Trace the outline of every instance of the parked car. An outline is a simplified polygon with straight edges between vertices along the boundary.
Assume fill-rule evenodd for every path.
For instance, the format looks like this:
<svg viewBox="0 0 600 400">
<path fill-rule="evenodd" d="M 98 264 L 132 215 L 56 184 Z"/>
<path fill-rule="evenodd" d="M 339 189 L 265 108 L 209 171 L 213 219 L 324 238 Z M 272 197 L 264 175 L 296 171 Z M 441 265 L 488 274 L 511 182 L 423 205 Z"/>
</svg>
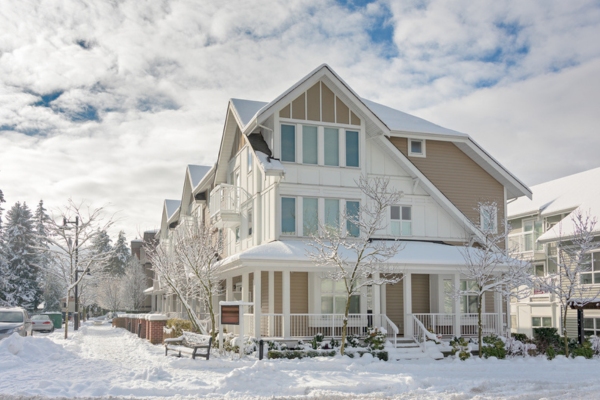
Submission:
<svg viewBox="0 0 600 400">
<path fill-rule="evenodd" d="M 32 323 L 26 310 L 18 307 L 13 308 L 0 308 L 0 340 L 15 333 L 17 333 L 22 336 L 32 335 Z"/>
<path fill-rule="evenodd" d="M 31 317 L 32 327 L 32 331 L 53 332 L 54 330 L 54 325 L 52 321 L 48 315 L 35 315 Z"/>
</svg>

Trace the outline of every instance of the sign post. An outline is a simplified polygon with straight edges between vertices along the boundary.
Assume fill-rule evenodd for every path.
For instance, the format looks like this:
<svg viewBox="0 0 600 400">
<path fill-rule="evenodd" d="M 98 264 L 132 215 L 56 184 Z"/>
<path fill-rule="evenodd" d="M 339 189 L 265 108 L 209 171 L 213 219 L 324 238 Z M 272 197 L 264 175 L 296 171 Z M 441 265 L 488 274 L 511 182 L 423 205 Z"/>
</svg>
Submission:
<svg viewBox="0 0 600 400">
<path fill-rule="evenodd" d="M 220 308 L 219 329 L 219 348 L 223 350 L 223 332 L 222 325 L 239 325 L 239 343 L 240 359 L 244 354 L 244 311 L 244 306 L 253 306 L 254 302 L 232 301 L 220 301 L 219 304 Z"/>
</svg>

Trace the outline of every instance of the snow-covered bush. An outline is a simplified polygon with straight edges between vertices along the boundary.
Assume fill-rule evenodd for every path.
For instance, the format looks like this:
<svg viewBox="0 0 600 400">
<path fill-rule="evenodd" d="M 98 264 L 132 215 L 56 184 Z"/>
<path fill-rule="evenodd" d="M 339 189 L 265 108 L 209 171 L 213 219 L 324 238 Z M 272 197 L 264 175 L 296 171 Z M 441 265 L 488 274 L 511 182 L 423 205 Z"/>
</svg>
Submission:
<svg viewBox="0 0 600 400">
<path fill-rule="evenodd" d="M 479 349 L 482 354 L 485 358 L 494 357 L 501 359 L 506 358 L 507 351 L 506 350 L 504 341 L 496 335 L 491 335 L 483 338 L 483 344 Z"/>
<path fill-rule="evenodd" d="M 370 328 L 367 336 L 364 340 L 365 344 L 367 344 L 370 349 L 375 350 L 383 350 L 385 344 L 387 339 L 385 330 L 382 328 Z"/>
<path fill-rule="evenodd" d="M 173 318 L 166 321 L 166 328 L 171 329 L 176 337 L 182 336 L 183 331 L 193 331 L 193 326 L 191 322 L 192 321 L 177 318 Z"/>
<path fill-rule="evenodd" d="M 600 355 L 600 337 L 593 335 L 592 334 L 589 339 L 591 346 L 592 349 L 595 355 Z"/>
<path fill-rule="evenodd" d="M 471 357 L 471 353 L 469 344 L 463 337 L 457 338 L 456 337 L 449 343 L 452 347 L 452 355 L 457 355 L 460 360 L 465 360 Z"/>
<path fill-rule="evenodd" d="M 359 347 L 361 343 L 360 339 L 358 336 L 354 335 L 348 335 L 346 339 L 346 342 L 347 346 L 354 348 Z"/>
</svg>

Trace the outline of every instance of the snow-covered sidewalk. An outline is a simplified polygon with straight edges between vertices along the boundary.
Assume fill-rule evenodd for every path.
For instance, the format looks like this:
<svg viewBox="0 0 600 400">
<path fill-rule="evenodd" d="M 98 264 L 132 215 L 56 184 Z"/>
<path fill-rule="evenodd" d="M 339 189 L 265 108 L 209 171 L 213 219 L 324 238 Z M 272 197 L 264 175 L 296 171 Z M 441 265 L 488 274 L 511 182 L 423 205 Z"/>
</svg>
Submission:
<svg viewBox="0 0 600 400">
<path fill-rule="evenodd" d="M 277 398 L 302 397 L 339 399 L 352 398 L 441 398 L 464 399 L 509 398 L 513 399 L 566 398 L 600 398 L 600 360 L 555 360 L 551 362 L 541 358 L 501 360 L 470 360 L 463 362 L 457 360 L 385 362 L 370 358 L 354 359 L 337 357 L 319 359 L 258 361 L 252 358 L 243 361 L 214 357 L 208 361 L 185 358 L 165 357 L 163 346 L 154 346 L 121 329 L 115 329 L 107 325 L 99 326 L 86 325 L 65 342 L 59 331 L 45 337 L 9 338 L 0 342 L 0 396 L 96 397 L 173 398 Z"/>
</svg>

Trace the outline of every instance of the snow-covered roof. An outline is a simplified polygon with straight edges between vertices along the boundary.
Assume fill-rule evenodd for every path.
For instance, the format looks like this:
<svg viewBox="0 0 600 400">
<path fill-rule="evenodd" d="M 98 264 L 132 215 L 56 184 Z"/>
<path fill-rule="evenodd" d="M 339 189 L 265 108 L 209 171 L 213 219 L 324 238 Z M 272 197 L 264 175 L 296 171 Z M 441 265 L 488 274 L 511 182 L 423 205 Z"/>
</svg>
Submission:
<svg viewBox="0 0 600 400">
<path fill-rule="evenodd" d="M 209 171 L 211 167 L 212 166 L 191 165 L 187 166 L 192 183 L 192 189 L 196 187 L 204 177 Z"/>
<path fill-rule="evenodd" d="M 257 150 L 256 155 L 266 175 L 280 174 L 285 172 L 284 168 L 282 164 L 279 160 L 274 159 L 263 153 Z"/>
<path fill-rule="evenodd" d="M 260 101 L 248 100 L 231 98 L 230 100 L 239 119 L 243 126 L 247 126 L 248 124 L 253 118 L 262 108 L 268 104 L 268 103 Z"/>
<path fill-rule="evenodd" d="M 388 260 L 385 264 L 402 266 L 431 265 L 445 267 L 465 265 L 465 259 L 463 255 L 464 247 L 427 242 L 409 241 L 402 241 L 403 247 L 395 256 Z M 314 251 L 307 241 L 297 240 L 276 241 L 254 247 L 228 257 L 220 262 L 223 266 L 236 261 L 267 261 L 271 260 L 282 262 L 311 262 L 308 254 Z M 356 254 L 350 251 L 346 251 L 345 256 L 350 262 Z M 474 248 L 469 251 L 479 251 Z"/>
<path fill-rule="evenodd" d="M 527 215 L 538 214 L 545 216 L 562 213 L 569 213 L 576 210 L 590 214 L 600 219 L 600 184 L 600 168 L 597 168 L 536 185 L 531 187 L 533 194 L 532 200 L 522 197 L 508 205 L 508 218 L 510 219 Z M 562 220 L 562 222 L 539 237 L 539 241 L 550 241 L 560 236 L 567 237 L 573 233 L 573 226 L 570 214 Z M 596 230 L 600 233 L 600 226 L 596 225 Z"/>
<path fill-rule="evenodd" d="M 167 215 L 167 220 L 171 218 L 178 209 L 180 206 L 181 202 L 180 200 L 166 199 L 164 204 L 166 209 Z"/>
</svg>

